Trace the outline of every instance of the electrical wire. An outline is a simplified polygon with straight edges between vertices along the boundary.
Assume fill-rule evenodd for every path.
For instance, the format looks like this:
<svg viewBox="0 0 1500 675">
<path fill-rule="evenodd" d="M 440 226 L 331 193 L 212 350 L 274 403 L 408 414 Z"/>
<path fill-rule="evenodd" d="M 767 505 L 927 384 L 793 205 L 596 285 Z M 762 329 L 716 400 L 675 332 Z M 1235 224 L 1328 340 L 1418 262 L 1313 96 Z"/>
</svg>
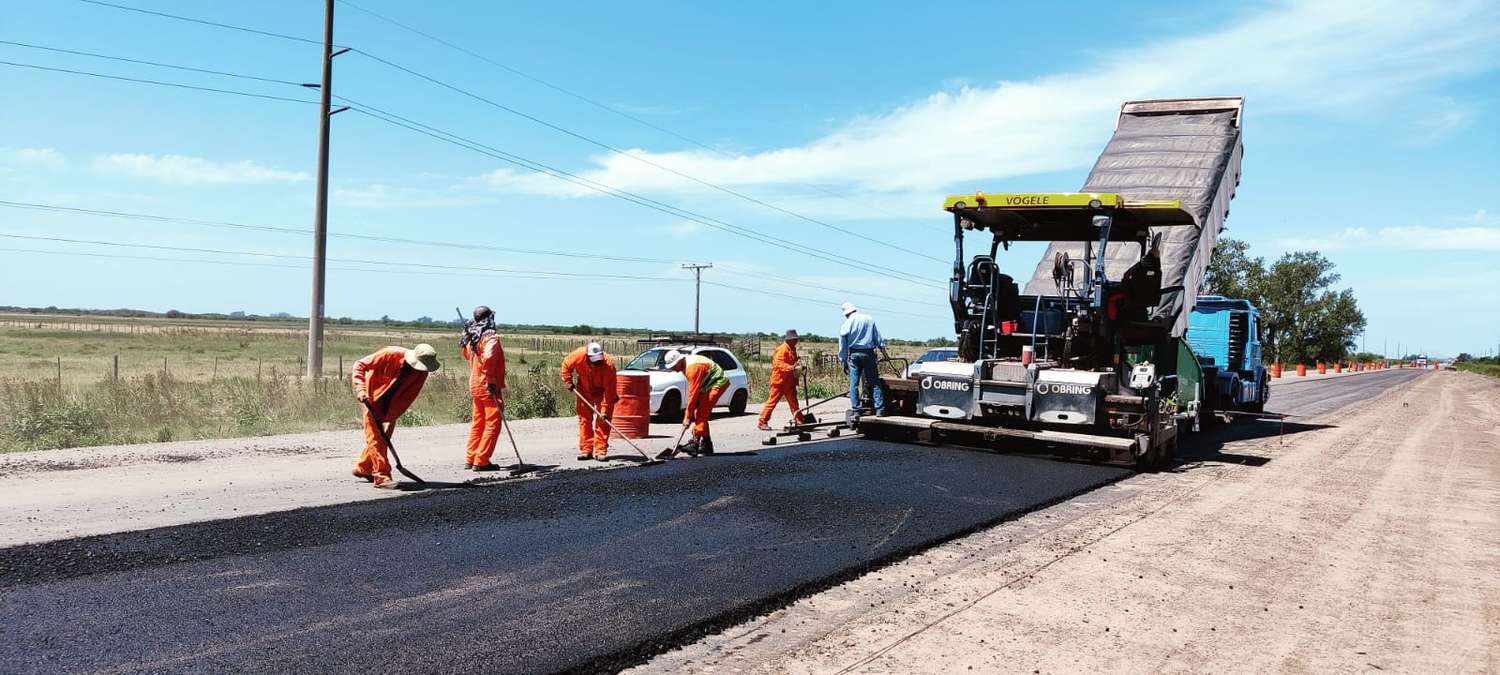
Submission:
<svg viewBox="0 0 1500 675">
<path fill-rule="evenodd" d="M 319 40 L 228 24 L 163 12 L 97 0 L 77 0 L 83 3 L 143 14 L 237 31 L 321 46 L 323 42 Z"/>
<path fill-rule="evenodd" d="M 750 293 L 777 297 L 814 304 L 830 308 L 838 306 L 837 302 L 760 289 L 756 289 L 709 281 L 701 281 L 703 285 L 735 290 Z M 926 319 L 935 318 L 931 315 L 926 315 L 878 307 L 867 306 L 866 309 L 877 311 L 888 314 L 893 314 Z"/>
<path fill-rule="evenodd" d="M 96 53 L 3 40 L 0 40 L 0 44 L 53 52 L 156 67 L 249 80 L 302 87 L 303 83 L 251 75 L 186 66 Z"/>
<path fill-rule="evenodd" d="M 377 265 L 388 267 L 404 267 L 439 270 L 478 271 L 506 274 L 519 274 L 534 275 L 544 278 L 575 278 L 619 280 L 670 279 L 662 277 L 645 277 L 638 275 L 568 272 L 451 265 L 351 258 L 325 258 L 327 262 L 335 263 Z M 265 252 L 134 243 L 46 236 L 0 233 L 0 238 L 144 249 L 178 252 L 249 256 L 263 258 L 297 260 L 314 260 L 312 256 L 270 253 Z"/>
<path fill-rule="evenodd" d="M 524 112 L 497 102 L 358 48 L 348 48 L 352 51 L 385 65 L 557 131 L 617 154 L 673 174 L 688 180 L 796 218 L 892 249 L 938 262 L 947 262 L 941 259 L 792 211 L 771 203 L 673 169 Z M 98 0 L 79 0 L 80 2 L 216 27 L 307 43 L 322 44 L 315 40 L 179 15 L 142 9 Z M 524 73 L 484 58 L 488 62 L 622 115 L 613 109 Z M 406 26 L 401 27 L 442 43 L 452 48 L 469 53 L 461 48 Z M 350 7 L 399 26 L 395 21 L 345 2 Z M 632 120 L 655 127 L 632 116 L 624 115 Z M 673 132 L 657 128 L 676 137 Z"/>
<path fill-rule="evenodd" d="M 338 232 L 331 232 L 327 235 L 333 238 L 472 250 L 482 250 L 498 252 L 618 262 L 673 264 L 677 262 L 671 259 L 507 247 L 482 244 L 406 238 Z M 153 222 L 160 222 L 210 227 L 300 235 L 309 235 L 313 233 L 310 229 L 245 224 L 174 217 L 160 215 L 89 209 L 35 203 L 0 200 L 0 207 L 15 208 Z"/>
<path fill-rule="evenodd" d="M 753 272 L 721 263 L 716 263 L 714 270 L 732 275 L 790 285 L 808 286 L 806 284 L 769 274 Z M 829 286 L 819 285 L 819 289 L 854 295 L 876 298 L 908 303 L 927 305 L 931 303 L 921 300 L 873 293 Z"/>
<path fill-rule="evenodd" d="M 588 179 L 569 172 L 492 147 L 343 96 L 334 97 L 349 106 L 351 110 L 398 127 L 403 128 L 540 173 L 686 220 L 699 223 L 725 232 L 843 266 L 871 273 L 897 275 L 902 281 L 937 288 L 941 285 L 923 277 L 827 252 L 739 226 Z"/>
<path fill-rule="evenodd" d="M 947 261 L 810 217 L 760 199 L 672 168 L 559 125 L 394 62 L 359 48 L 352 48 L 353 52 L 387 66 L 524 119 L 595 146 L 619 156 L 633 160 L 709 188 L 798 219 L 901 252 L 942 263 Z"/>
<path fill-rule="evenodd" d="M 85 76 L 104 79 L 207 92 L 235 95 L 245 97 L 317 105 L 318 101 L 240 91 L 215 88 L 139 78 L 111 75 L 93 72 L 20 63 L 0 60 L 0 65 Z"/>
<path fill-rule="evenodd" d="M 348 0 L 335 0 L 339 3 L 399 28 L 489 64 L 510 73 L 588 104 L 612 114 L 728 159 L 737 160 L 738 156 L 660 125 L 651 122 L 590 97 L 481 54 L 454 43 L 353 3 Z M 847 196 L 806 182 L 803 187 L 826 196 L 844 201 L 867 210 L 869 205 L 857 202 Z"/>
</svg>

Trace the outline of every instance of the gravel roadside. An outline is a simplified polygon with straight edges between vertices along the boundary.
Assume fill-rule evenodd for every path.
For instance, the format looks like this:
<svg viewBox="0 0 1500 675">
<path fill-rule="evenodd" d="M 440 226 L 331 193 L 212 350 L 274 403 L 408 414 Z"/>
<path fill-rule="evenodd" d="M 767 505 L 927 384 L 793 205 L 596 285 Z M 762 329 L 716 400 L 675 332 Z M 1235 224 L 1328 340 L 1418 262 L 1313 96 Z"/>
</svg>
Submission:
<svg viewBox="0 0 1500 675">
<path fill-rule="evenodd" d="M 1325 671 L 1494 672 L 1500 663 L 1500 441 L 1500 383 L 1471 374 L 1444 372 L 1415 378 L 1359 404 L 1304 421 L 1304 430 L 1292 436 L 1231 441 L 1214 460 L 1186 462 L 1175 471 L 1138 476 L 907 559 L 654 659 L 640 671 L 881 672 L 1210 672 Z"/>
</svg>

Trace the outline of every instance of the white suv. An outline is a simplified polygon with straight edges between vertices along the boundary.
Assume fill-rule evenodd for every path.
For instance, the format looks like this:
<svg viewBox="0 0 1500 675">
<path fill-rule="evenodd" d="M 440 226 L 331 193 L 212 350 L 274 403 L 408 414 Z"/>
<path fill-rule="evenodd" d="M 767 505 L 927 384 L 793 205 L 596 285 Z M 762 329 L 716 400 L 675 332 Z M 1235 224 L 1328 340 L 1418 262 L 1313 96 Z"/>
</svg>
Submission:
<svg viewBox="0 0 1500 675">
<path fill-rule="evenodd" d="M 674 350 L 704 356 L 712 360 L 722 368 L 729 381 L 729 387 L 719 400 L 718 407 L 727 407 L 732 414 L 744 414 L 748 403 L 748 377 L 740 360 L 728 350 L 721 347 L 704 345 L 663 345 L 647 349 L 629 362 L 622 371 L 643 371 L 649 374 L 651 388 L 650 399 L 651 412 L 659 421 L 668 422 L 681 421 L 687 394 L 687 384 L 685 376 L 678 372 L 665 370 L 663 363 L 666 352 Z"/>
</svg>

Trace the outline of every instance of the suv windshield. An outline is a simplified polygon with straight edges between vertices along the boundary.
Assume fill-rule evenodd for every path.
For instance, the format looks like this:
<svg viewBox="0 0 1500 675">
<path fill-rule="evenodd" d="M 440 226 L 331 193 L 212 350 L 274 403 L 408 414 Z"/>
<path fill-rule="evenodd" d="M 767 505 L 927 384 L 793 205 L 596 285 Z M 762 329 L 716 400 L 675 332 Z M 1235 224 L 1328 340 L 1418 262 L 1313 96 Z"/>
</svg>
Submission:
<svg viewBox="0 0 1500 675">
<path fill-rule="evenodd" d="M 663 370 L 663 360 L 665 353 L 669 350 L 662 348 L 646 350 L 640 354 L 631 361 L 625 368 L 627 370 Z"/>
</svg>

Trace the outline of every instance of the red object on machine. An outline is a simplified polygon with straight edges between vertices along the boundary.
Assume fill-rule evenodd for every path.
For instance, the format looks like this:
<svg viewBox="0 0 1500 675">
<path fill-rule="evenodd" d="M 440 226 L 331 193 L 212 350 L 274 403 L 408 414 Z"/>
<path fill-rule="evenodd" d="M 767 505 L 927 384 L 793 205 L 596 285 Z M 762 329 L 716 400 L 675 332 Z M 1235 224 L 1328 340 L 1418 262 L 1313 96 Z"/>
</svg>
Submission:
<svg viewBox="0 0 1500 675">
<path fill-rule="evenodd" d="M 649 373 L 621 372 L 616 375 L 616 389 L 619 397 L 611 416 L 611 420 L 619 435 L 629 438 L 645 438 L 649 436 L 650 408 L 650 384 Z"/>
<path fill-rule="evenodd" d="M 1001 326 L 1001 332 L 1005 335 L 1010 335 L 1015 333 L 1018 328 L 1018 322 L 1013 320 L 1002 321 Z"/>
</svg>

